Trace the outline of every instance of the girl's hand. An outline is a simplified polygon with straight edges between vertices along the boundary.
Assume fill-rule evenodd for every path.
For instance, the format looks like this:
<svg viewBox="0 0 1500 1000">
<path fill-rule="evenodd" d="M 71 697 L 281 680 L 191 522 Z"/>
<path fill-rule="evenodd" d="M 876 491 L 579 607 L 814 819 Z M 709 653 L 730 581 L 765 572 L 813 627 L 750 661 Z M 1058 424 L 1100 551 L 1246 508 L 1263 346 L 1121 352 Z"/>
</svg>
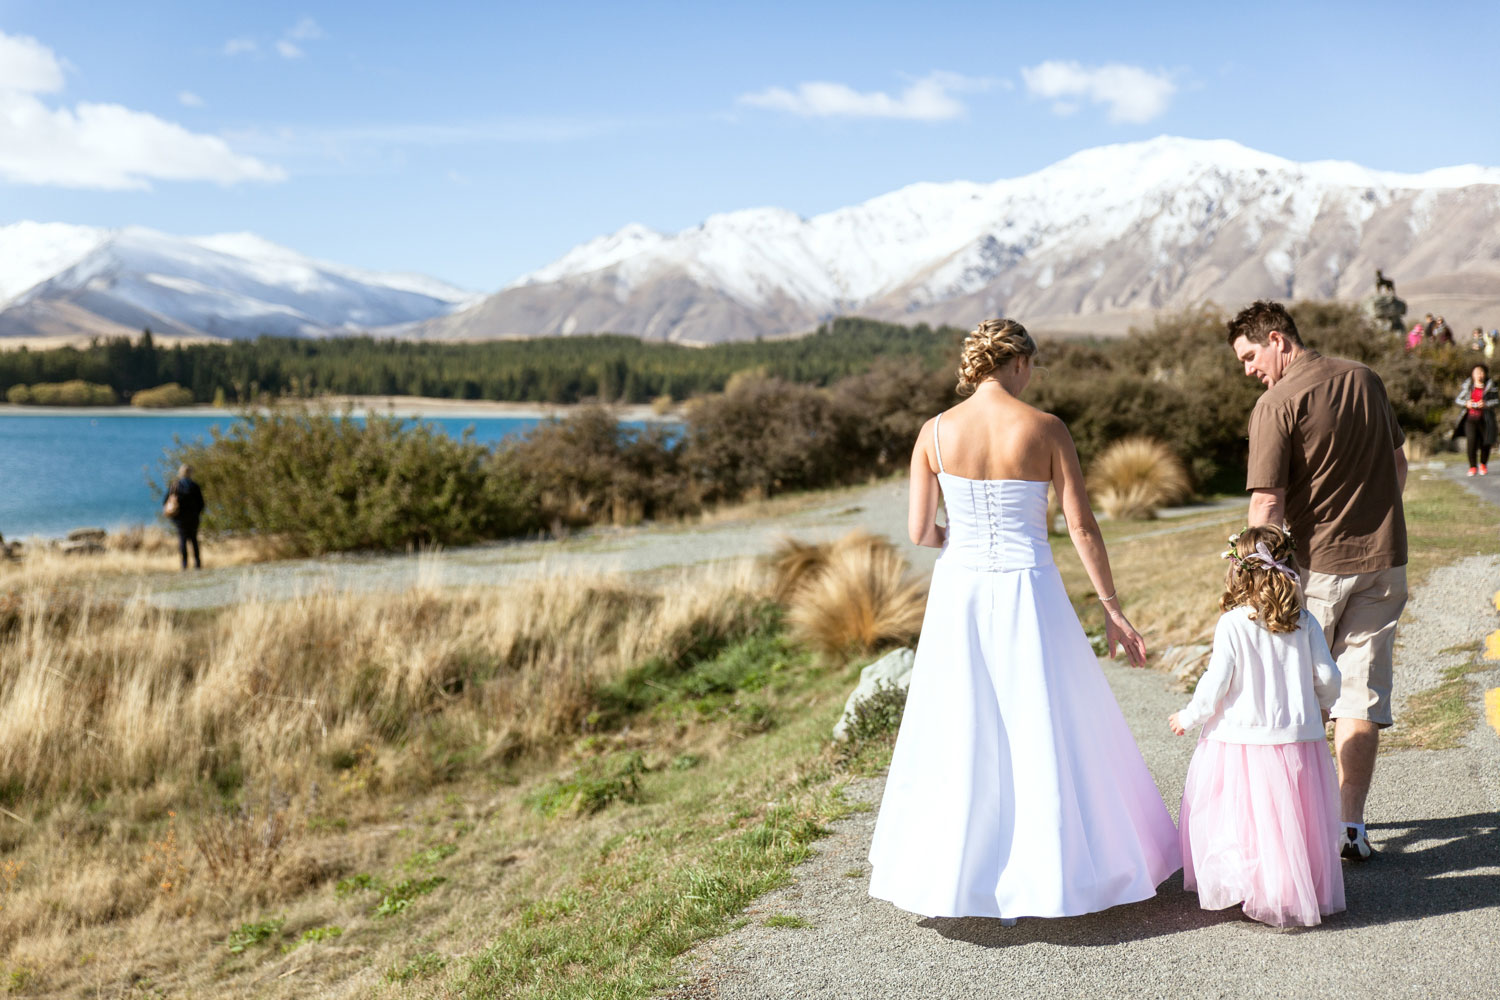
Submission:
<svg viewBox="0 0 1500 1000">
<path fill-rule="evenodd" d="M 1106 603 L 1106 643 L 1110 659 L 1116 659 L 1116 644 L 1123 648 L 1131 667 L 1141 667 L 1145 665 L 1147 653 L 1143 638 L 1129 622 L 1117 606 L 1112 608 Z"/>
<path fill-rule="evenodd" d="M 1178 722 L 1178 713 L 1173 712 L 1168 719 L 1168 726 L 1175 735 L 1182 736 L 1186 734 L 1186 729 Z"/>
</svg>

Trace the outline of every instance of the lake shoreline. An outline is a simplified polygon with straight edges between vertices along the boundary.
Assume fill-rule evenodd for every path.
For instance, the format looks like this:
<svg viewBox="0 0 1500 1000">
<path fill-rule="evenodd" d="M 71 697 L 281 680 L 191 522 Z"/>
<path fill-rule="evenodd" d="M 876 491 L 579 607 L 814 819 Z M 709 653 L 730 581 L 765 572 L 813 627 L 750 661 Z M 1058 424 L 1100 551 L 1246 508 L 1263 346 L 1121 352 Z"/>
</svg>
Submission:
<svg viewBox="0 0 1500 1000">
<path fill-rule="evenodd" d="M 449 419 L 507 418 L 537 420 L 562 419 L 586 404 L 554 404 L 398 396 L 329 396 L 310 401 L 326 405 L 337 411 L 347 408 L 356 416 L 376 414 L 412 419 L 434 418 Z M 240 410 L 203 405 L 184 407 L 148 408 L 125 405 L 86 407 L 43 406 L 0 403 L 0 416 L 75 417 L 115 417 L 126 416 L 185 417 L 222 416 L 230 420 L 238 417 Z M 627 404 L 613 407 L 623 422 L 681 422 L 681 413 L 674 410 L 660 415 L 647 404 Z"/>
</svg>

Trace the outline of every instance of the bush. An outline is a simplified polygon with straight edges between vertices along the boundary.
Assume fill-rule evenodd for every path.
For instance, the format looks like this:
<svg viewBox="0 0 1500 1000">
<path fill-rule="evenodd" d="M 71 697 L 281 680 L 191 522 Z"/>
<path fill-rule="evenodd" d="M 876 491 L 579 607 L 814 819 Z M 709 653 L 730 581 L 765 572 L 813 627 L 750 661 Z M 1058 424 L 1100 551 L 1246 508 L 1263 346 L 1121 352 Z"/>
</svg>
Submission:
<svg viewBox="0 0 1500 1000">
<path fill-rule="evenodd" d="M 191 464 L 208 501 L 202 526 L 208 531 L 246 532 L 279 538 L 291 552 L 311 554 L 352 549 L 399 549 L 418 546 L 462 544 L 523 533 L 537 526 L 529 487 L 517 469 L 494 461 L 490 450 L 465 436 L 454 440 L 433 426 L 375 414 L 362 420 L 313 408 L 247 413 L 226 432 L 214 428 L 210 442 L 179 443 L 168 455 L 164 469 Z"/>
<path fill-rule="evenodd" d="M 536 503 L 535 518 L 540 525 L 580 525 L 604 522 L 622 524 L 681 515 L 698 510 L 697 495 L 683 471 L 678 447 L 672 431 L 657 426 L 641 430 L 621 426 L 617 413 L 603 406 L 585 406 L 564 420 L 547 421 L 495 456 L 495 467 L 513 469 L 513 475 L 528 482 Z"/>
<path fill-rule="evenodd" d="M 14 405 L 27 405 L 32 403 L 32 397 L 28 386 L 21 384 L 16 384 L 11 386 L 7 389 L 6 396 L 7 402 Z"/>
<path fill-rule="evenodd" d="M 149 408 L 166 408 L 190 406 L 194 401 L 194 396 L 191 390 L 184 388 L 177 383 L 172 382 L 152 388 L 138 391 L 131 398 L 131 404 L 136 407 Z"/>
<path fill-rule="evenodd" d="M 820 568 L 806 572 L 788 599 L 788 621 L 795 637 L 812 649 L 834 658 L 871 653 L 882 647 L 909 643 L 918 635 L 925 609 L 926 587 L 908 576 L 908 565 L 887 539 L 854 531 L 832 546 Z"/>
<path fill-rule="evenodd" d="M 75 379 L 60 383 L 37 383 L 29 386 L 30 402 L 37 405 L 65 406 L 78 407 L 98 405 L 115 405 L 118 401 L 115 391 L 108 386 Z"/>
<path fill-rule="evenodd" d="M 887 681 L 879 681 L 871 695 L 856 703 L 846 731 L 846 738 L 851 745 L 895 735 L 899 729 L 908 695 L 907 688 L 898 686 Z"/>
<path fill-rule="evenodd" d="M 699 483 L 706 501 L 765 497 L 781 492 L 832 485 L 855 477 L 857 466 L 848 459 L 838 405 L 827 391 L 749 372 L 733 377 L 721 395 L 700 397 L 690 401 L 683 461 L 691 477 Z"/>
<path fill-rule="evenodd" d="M 1188 477 L 1177 457 L 1161 443 L 1145 437 L 1131 437 L 1115 442 L 1093 464 L 1088 481 L 1095 491 L 1095 500 L 1108 517 L 1140 519 L 1153 517 L 1160 506 L 1182 499 L 1189 491 Z"/>
</svg>

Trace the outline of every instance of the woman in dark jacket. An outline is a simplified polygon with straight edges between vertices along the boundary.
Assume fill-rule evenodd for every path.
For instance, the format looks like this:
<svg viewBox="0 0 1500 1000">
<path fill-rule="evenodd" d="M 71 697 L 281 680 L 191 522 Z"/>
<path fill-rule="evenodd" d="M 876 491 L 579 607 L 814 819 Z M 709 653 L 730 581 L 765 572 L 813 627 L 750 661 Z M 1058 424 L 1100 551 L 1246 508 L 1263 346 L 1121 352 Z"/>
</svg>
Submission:
<svg viewBox="0 0 1500 1000">
<path fill-rule="evenodd" d="M 200 487 L 191 478 L 191 468 L 183 464 L 178 470 L 177 478 L 170 485 L 163 506 L 163 513 L 174 522 L 177 530 L 182 569 L 188 569 L 188 549 L 191 545 L 194 567 L 202 569 L 198 537 L 199 523 L 205 504 Z"/>
<path fill-rule="evenodd" d="M 1491 449 L 1495 446 L 1497 438 L 1497 410 L 1500 406 L 1500 390 L 1489 376 L 1488 366 L 1479 363 L 1473 367 L 1470 377 L 1464 383 L 1454 403 L 1464 409 L 1453 431 L 1453 437 L 1465 436 L 1469 466 L 1468 475 L 1487 475 L 1487 464 Z"/>
</svg>

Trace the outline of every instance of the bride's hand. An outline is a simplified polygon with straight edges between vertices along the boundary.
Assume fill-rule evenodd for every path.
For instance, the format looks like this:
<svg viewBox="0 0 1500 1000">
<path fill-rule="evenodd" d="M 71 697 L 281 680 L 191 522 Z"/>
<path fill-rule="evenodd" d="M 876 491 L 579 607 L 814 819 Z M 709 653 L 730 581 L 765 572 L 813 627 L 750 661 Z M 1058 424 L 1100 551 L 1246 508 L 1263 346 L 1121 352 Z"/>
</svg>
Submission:
<svg viewBox="0 0 1500 1000">
<path fill-rule="evenodd" d="M 1125 617 L 1120 609 L 1106 606 L 1106 643 L 1110 659 L 1116 658 L 1116 645 L 1122 647 L 1132 667 L 1141 667 L 1145 665 L 1146 650 L 1143 638 Z"/>
</svg>

